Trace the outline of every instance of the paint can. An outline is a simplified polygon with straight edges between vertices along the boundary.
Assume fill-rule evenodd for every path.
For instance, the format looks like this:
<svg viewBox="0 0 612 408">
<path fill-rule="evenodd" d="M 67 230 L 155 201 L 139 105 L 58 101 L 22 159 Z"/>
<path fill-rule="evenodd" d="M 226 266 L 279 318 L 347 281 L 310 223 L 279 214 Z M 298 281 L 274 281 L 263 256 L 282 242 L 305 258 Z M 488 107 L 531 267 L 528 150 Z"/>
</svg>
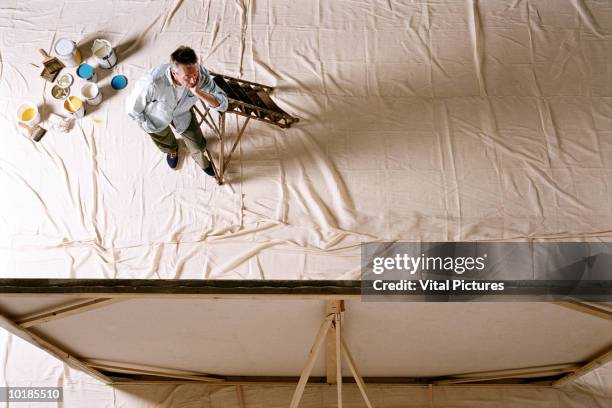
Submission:
<svg viewBox="0 0 612 408">
<path fill-rule="evenodd" d="M 88 81 L 95 82 L 97 81 L 97 76 L 94 69 L 91 65 L 84 63 L 77 68 L 77 74 L 80 78 Z"/>
<path fill-rule="evenodd" d="M 60 38 L 56 43 L 54 48 L 55 52 L 60 60 L 68 67 L 73 67 L 78 66 L 81 62 L 81 56 L 75 42 L 67 38 Z"/>
<path fill-rule="evenodd" d="M 60 86 L 56 84 L 56 86 L 55 84 L 51 90 L 51 92 L 52 96 L 56 99 L 61 100 L 65 99 L 69 94 L 70 93 L 70 89 L 69 87 L 65 88 Z"/>
<path fill-rule="evenodd" d="M 57 80 L 56 82 L 59 87 L 69 89 L 73 82 L 73 77 L 71 74 L 67 73 L 66 74 L 62 74 Z"/>
<path fill-rule="evenodd" d="M 73 115 L 74 118 L 82 118 L 86 113 L 85 109 L 85 105 L 81 99 L 75 96 L 69 96 L 64 103 L 64 107 L 69 113 Z"/>
<path fill-rule="evenodd" d="M 100 104 L 102 100 L 102 94 L 98 86 L 94 83 L 86 83 L 81 89 L 81 94 L 88 105 L 94 106 Z"/>
<path fill-rule="evenodd" d="M 17 119 L 22 122 L 31 127 L 41 122 L 41 118 L 37 106 L 31 103 L 25 103 L 18 107 L 17 114 Z"/>
<path fill-rule="evenodd" d="M 111 81 L 111 87 L 116 90 L 120 90 L 126 88 L 128 81 L 126 76 L 120 74 L 113 77 Z"/>
<path fill-rule="evenodd" d="M 117 62 L 117 56 L 114 51 L 111 45 L 107 40 L 101 39 L 96 39 L 93 44 L 92 49 L 92 53 L 97 59 L 98 63 L 100 67 L 105 69 L 109 69 L 115 66 Z"/>
</svg>

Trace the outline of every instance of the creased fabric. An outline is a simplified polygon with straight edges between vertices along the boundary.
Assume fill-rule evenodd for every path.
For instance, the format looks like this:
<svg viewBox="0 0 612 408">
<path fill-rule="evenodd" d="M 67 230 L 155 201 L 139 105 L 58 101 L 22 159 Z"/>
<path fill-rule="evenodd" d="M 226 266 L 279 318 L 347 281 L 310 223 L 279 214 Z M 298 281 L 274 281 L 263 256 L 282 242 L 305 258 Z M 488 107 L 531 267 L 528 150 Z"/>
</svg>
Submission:
<svg viewBox="0 0 612 408">
<path fill-rule="evenodd" d="M 515 0 L 331 1 L 249 0 L 223 1 L 169 0 L 108 2 L 3 0 L 0 11 L 0 277 L 144 278 L 359 279 L 361 242 L 380 240 L 448 240 L 609 239 L 612 235 L 612 70 L 612 4 L 599 0 Z M 124 111 L 125 98 L 146 71 L 169 60 L 170 53 L 179 45 L 191 45 L 209 70 L 273 86 L 275 103 L 301 120 L 288 130 L 252 120 L 238 145 L 228 171 L 226 186 L 218 186 L 189 160 L 181 160 L 177 171 L 170 171 L 164 157 Z M 41 62 L 36 49 L 50 50 L 62 36 L 76 41 L 89 62 L 94 38 L 108 38 L 118 55 L 118 65 L 110 71 L 97 70 L 104 102 L 91 108 L 68 135 L 50 130 L 39 144 L 22 136 L 16 122 L 17 106 L 27 101 L 37 104 L 47 127 L 50 113 L 68 114 L 50 94 L 51 85 L 39 77 Z M 118 73 L 128 76 L 128 89 L 114 91 L 109 80 Z M 242 125 L 242 117 L 227 115 L 230 142 Z M 216 152 L 216 138 L 208 131 L 209 149 Z M 71 93 L 79 94 L 81 83 L 75 78 Z M 58 370 L 47 376 L 57 380 Z"/>
</svg>

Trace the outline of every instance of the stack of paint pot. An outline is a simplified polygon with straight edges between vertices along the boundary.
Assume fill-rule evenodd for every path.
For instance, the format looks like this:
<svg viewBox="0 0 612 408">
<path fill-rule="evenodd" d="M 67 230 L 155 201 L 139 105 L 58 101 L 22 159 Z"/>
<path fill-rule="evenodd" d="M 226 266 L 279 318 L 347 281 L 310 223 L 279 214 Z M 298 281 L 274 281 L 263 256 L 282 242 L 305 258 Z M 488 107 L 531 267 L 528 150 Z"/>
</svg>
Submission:
<svg viewBox="0 0 612 408">
<path fill-rule="evenodd" d="M 56 43 L 55 48 L 55 52 L 60 60 L 68 67 L 76 67 L 76 75 L 81 79 L 79 96 L 70 95 L 70 87 L 73 82 L 73 77 L 69 74 L 64 74 L 60 76 L 52 89 L 52 94 L 54 98 L 64 100 L 64 108 L 72 115 L 76 118 L 80 118 L 84 116 L 86 112 L 86 105 L 94 106 L 99 105 L 102 101 L 102 94 L 97 84 L 97 77 L 94 66 L 82 62 L 81 54 L 75 42 L 66 38 L 61 38 Z M 111 45 L 108 41 L 101 39 L 96 39 L 93 44 L 92 53 L 95 57 L 97 61 L 97 67 L 105 69 L 111 69 L 117 64 L 117 57 Z"/>
<path fill-rule="evenodd" d="M 66 109 L 72 113 L 77 117 L 82 117 L 85 113 L 85 108 L 84 103 L 91 106 L 99 105 L 102 101 L 102 94 L 97 84 L 97 75 L 94 67 L 86 63 L 82 63 L 78 67 L 76 72 L 78 77 L 83 81 L 80 88 L 80 97 L 72 96 L 68 98 L 64 105 Z M 79 110 L 73 111 L 74 108 L 80 109 L 83 105 L 83 111 L 81 114 Z M 69 100 L 74 97 L 74 101 Z"/>
</svg>

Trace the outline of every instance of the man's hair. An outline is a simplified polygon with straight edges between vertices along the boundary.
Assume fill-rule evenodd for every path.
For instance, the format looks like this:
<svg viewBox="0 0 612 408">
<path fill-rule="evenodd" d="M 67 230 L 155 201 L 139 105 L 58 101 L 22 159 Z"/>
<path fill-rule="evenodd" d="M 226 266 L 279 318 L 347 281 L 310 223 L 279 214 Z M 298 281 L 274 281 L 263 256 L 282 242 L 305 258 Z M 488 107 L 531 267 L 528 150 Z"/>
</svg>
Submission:
<svg viewBox="0 0 612 408">
<path fill-rule="evenodd" d="M 192 48 L 185 46 L 181 46 L 175 50 L 171 55 L 171 59 L 172 63 L 176 66 L 179 64 L 189 65 L 197 63 L 197 56 L 195 52 Z"/>
</svg>

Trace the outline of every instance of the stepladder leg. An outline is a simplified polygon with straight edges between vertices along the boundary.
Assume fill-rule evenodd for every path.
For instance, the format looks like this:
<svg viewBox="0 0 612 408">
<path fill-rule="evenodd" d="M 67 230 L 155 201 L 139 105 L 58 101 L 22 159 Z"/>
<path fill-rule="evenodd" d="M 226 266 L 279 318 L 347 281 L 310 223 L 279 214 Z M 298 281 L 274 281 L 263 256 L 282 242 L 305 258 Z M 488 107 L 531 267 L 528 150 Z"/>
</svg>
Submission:
<svg viewBox="0 0 612 408">
<path fill-rule="evenodd" d="M 224 174 L 225 168 L 224 164 L 225 160 L 224 144 L 225 138 L 225 114 L 221 113 L 219 117 L 219 181 L 218 179 L 219 184 L 222 184 L 224 180 Z"/>
</svg>

